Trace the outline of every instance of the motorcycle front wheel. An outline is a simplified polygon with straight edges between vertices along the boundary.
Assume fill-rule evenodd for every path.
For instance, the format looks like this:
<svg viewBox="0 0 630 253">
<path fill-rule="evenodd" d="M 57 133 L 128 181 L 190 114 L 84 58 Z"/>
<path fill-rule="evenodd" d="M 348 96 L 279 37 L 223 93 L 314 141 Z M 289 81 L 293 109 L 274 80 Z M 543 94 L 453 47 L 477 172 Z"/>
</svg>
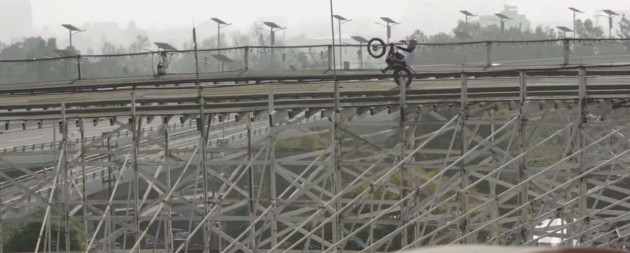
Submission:
<svg viewBox="0 0 630 253">
<path fill-rule="evenodd" d="M 372 57 L 377 58 L 379 58 L 386 54 L 386 49 L 384 41 L 378 38 L 372 38 L 368 43 L 368 52 Z"/>
<path fill-rule="evenodd" d="M 402 84 L 404 84 L 408 88 L 413 78 L 413 76 L 410 70 L 406 68 L 398 68 L 394 70 L 394 80 L 396 84 L 400 86 Z"/>
</svg>

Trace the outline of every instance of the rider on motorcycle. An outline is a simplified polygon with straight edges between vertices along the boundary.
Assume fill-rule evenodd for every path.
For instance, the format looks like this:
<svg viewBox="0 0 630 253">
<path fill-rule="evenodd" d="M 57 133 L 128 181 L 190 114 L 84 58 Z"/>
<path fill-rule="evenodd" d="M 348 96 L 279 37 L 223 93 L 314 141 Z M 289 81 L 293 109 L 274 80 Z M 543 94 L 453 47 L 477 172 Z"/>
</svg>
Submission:
<svg viewBox="0 0 630 253">
<path fill-rule="evenodd" d="M 400 42 L 408 45 L 405 47 L 396 45 L 397 48 L 407 53 L 403 54 L 399 52 L 395 52 L 395 53 L 387 57 L 385 62 L 388 64 L 386 68 L 381 70 L 382 74 L 392 69 L 393 65 L 397 64 L 411 66 L 413 59 L 415 55 L 415 50 L 418 42 L 414 39 L 412 39 L 408 41 L 400 41 Z"/>
</svg>

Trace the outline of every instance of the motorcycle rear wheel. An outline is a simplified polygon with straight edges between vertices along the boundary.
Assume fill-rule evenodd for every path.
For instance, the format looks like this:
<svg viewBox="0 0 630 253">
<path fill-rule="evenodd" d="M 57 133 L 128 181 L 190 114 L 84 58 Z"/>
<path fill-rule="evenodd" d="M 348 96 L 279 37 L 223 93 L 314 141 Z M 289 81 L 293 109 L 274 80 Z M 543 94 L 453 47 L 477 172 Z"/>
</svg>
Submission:
<svg viewBox="0 0 630 253">
<path fill-rule="evenodd" d="M 371 56 L 375 58 L 379 58 L 386 54 L 386 47 L 384 41 L 378 38 L 372 38 L 368 43 L 368 52 Z"/>
</svg>

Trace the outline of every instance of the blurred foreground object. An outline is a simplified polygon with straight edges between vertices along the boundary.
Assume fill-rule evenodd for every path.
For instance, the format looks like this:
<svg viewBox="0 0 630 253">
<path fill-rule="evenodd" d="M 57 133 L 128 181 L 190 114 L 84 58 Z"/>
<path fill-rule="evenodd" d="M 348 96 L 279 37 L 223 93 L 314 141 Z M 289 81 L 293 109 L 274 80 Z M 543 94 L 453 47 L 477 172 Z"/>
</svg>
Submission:
<svg viewBox="0 0 630 253">
<path fill-rule="evenodd" d="M 530 247 L 508 246 L 498 246 L 476 245 L 451 245 L 447 246 L 425 247 L 406 251 L 406 253 L 616 253 L 629 252 L 625 250 L 605 248 L 585 247 L 550 247 L 546 246 L 542 247 Z"/>
</svg>

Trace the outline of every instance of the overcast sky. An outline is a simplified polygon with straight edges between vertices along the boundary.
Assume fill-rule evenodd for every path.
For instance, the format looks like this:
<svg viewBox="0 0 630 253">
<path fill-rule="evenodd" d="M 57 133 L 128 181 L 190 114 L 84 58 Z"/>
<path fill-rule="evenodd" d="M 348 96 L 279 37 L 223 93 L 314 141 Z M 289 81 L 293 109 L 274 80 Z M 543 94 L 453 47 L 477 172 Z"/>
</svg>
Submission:
<svg viewBox="0 0 630 253">
<path fill-rule="evenodd" d="M 168 29 L 178 27 L 192 26 L 193 20 L 204 29 L 212 29 L 212 24 L 204 23 L 211 17 L 218 17 L 235 24 L 228 29 L 235 30 L 249 30 L 255 22 L 270 20 L 287 27 L 286 37 L 308 34 L 310 38 L 330 35 L 329 0 L 31 0 L 35 29 L 39 30 L 42 26 L 48 26 L 50 32 L 66 32 L 59 24 L 64 23 L 83 24 L 87 22 L 114 21 L 124 27 L 133 20 L 140 29 Z M 593 18 L 600 9 L 611 9 L 622 12 L 630 11 L 630 0 L 334 0 L 335 13 L 355 20 L 343 26 L 344 34 L 372 34 L 383 29 L 374 24 L 380 16 L 388 16 L 402 24 L 394 29 L 394 37 L 401 37 L 409 34 L 415 29 L 420 29 L 426 33 L 431 34 L 441 31 L 449 31 L 461 17 L 459 10 L 465 9 L 477 14 L 490 14 L 500 11 L 505 4 L 516 5 L 532 22 L 533 26 L 541 24 L 550 26 L 571 25 L 572 15 L 567 6 L 573 6 L 586 12 L 585 17 Z M 601 23 L 606 24 L 602 18 Z"/>
</svg>

